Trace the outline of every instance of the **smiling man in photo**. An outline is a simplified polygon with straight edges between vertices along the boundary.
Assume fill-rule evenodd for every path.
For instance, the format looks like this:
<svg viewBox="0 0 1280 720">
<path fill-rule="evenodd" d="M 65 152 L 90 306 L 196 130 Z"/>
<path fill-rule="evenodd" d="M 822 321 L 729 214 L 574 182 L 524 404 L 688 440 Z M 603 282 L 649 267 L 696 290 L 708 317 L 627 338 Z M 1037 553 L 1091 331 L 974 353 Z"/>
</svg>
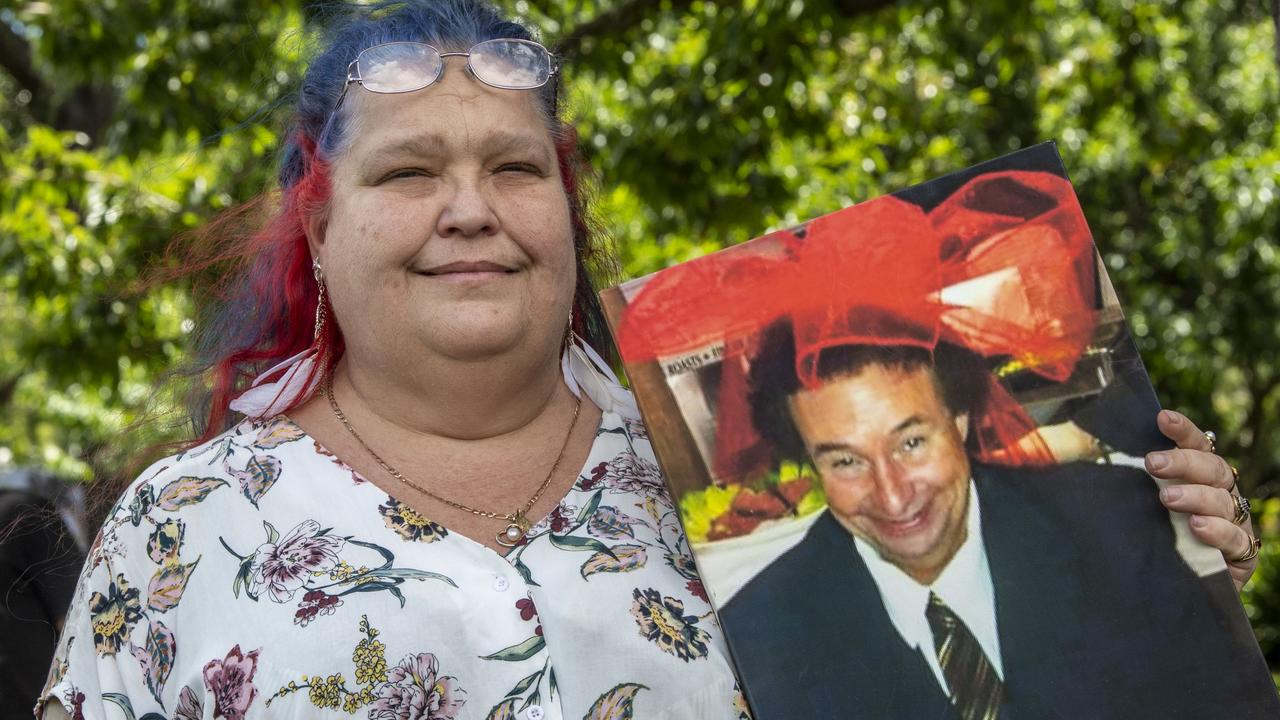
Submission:
<svg viewBox="0 0 1280 720">
<path fill-rule="evenodd" d="M 1149 476 L 1137 469 L 1091 462 L 982 464 L 976 461 L 975 408 L 989 408 L 990 374 L 975 354 L 944 342 L 931 349 L 894 341 L 919 336 L 897 318 L 884 317 L 871 324 L 885 331 L 883 343 L 826 344 L 810 358 L 814 383 L 797 377 L 796 345 L 790 320 L 777 322 L 765 332 L 751 367 L 750 400 L 755 428 L 787 459 L 811 463 L 821 480 L 829 506 L 802 541 L 750 580 L 721 610 L 735 656 L 750 678 L 772 667 L 774 682 L 751 684 L 751 701 L 759 717 L 835 717 L 985 720 L 1023 718 L 1256 717 L 1258 694 L 1268 679 L 1231 659 L 1250 657 L 1252 639 L 1212 611 L 1233 600 L 1227 581 L 1212 585 L 1195 576 L 1175 550 L 1173 529 Z M 1205 667 L 1244 668 L 1207 681 L 1195 671 Z"/>
</svg>

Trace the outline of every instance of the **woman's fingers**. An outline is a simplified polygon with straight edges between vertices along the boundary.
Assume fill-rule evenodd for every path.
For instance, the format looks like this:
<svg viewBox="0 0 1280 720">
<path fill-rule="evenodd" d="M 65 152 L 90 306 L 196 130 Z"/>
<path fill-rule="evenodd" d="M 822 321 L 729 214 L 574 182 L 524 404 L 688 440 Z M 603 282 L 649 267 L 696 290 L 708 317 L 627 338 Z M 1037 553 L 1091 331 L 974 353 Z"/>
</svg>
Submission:
<svg viewBox="0 0 1280 720">
<path fill-rule="evenodd" d="M 1149 453 L 1145 460 L 1147 470 L 1154 476 L 1184 484 L 1164 486 L 1160 494 L 1161 502 L 1170 510 L 1189 514 L 1192 535 L 1221 552 L 1238 590 L 1250 579 L 1257 565 L 1251 518 L 1246 517 L 1239 525 L 1234 522 L 1239 505 L 1235 495 L 1236 475 L 1228 462 L 1214 453 L 1216 448 L 1203 431 L 1182 414 L 1172 410 L 1161 410 L 1156 419 L 1161 432 L 1177 445 L 1178 449 Z M 1235 560 L 1249 555 L 1255 555 L 1247 560 Z"/>
<path fill-rule="evenodd" d="M 1201 430 L 1185 416 L 1178 412 L 1166 409 L 1159 412 L 1157 418 L 1157 424 L 1162 433 L 1176 444 L 1179 448 L 1209 452 L 1213 452 L 1214 448 L 1203 431 Z"/>
<path fill-rule="evenodd" d="M 1190 515 L 1205 516 L 1212 516 L 1232 521 L 1236 513 L 1236 501 L 1230 493 L 1220 488 L 1189 484 L 1187 485 L 1170 485 L 1163 488 L 1160 492 L 1161 501 L 1168 509 Z"/>
<path fill-rule="evenodd" d="M 1233 559 L 1248 555 L 1254 543 L 1247 520 L 1243 527 L 1236 525 L 1229 520 L 1215 516 L 1193 515 L 1190 520 L 1191 532 L 1201 541 L 1220 550 L 1227 562 L 1227 567 L 1238 589 L 1246 583 L 1253 573 L 1257 563 L 1257 557 L 1238 562 Z"/>
<path fill-rule="evenodd" d="M 1235 477 L 1229 465 L 1220 457 L 1205 451 L 1189 449 L 1178 449 L 1148 453 L 1145 459 L 1146 469 L 1153 475 L 1160 478 L 1230 490 L 1235 486 Z"/>
</svg>

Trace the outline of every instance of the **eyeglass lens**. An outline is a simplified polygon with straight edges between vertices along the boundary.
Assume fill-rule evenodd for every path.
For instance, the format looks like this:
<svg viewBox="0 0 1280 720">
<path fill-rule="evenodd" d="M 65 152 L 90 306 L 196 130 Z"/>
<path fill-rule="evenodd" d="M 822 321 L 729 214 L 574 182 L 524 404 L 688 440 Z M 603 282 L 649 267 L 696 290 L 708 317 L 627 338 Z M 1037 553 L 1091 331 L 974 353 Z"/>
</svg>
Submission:
<svg viewBox="0 0 1280 720">
<path fill-rule="evenodd" d="M 357 57 L 357 67 L 362 86 L 374 92 L 387 93 L 407 92 L 425 87 L 439 79 L 444 63 L 440 53 L 430 45 L 412 42 L 394 42 L 367 48 Z M 476 77 L 487 84 L 505 89 L 530 89 L 547 83 L 551 73 L 550 57 L 542 46 L 528 41 L 509 39 L 494 39 L 477 44 L 469 51 L 469 65 Z"/>
<path fill-rule="evenodd" d="M 508 88 L 530 88 L 540 86 L 548 80 L 550 67 L 547 53 L 541 46 L 526 42 L 507 40 L 491 40 L 479 44 L 471 49 L 470 66 L 477 77 L 488 84 Z"/>
<path fill-rule="evenodd" d="M 443 60 L 437 51 L 430 46 L 419 43 L 399 42 L 369 47 L 358 55 L 357 66 L 361 83 L 365 88 L 374 92 L 386 93 L 405 92 L 426 87 L 438 79 L 443 68 Z"/>
</svg>

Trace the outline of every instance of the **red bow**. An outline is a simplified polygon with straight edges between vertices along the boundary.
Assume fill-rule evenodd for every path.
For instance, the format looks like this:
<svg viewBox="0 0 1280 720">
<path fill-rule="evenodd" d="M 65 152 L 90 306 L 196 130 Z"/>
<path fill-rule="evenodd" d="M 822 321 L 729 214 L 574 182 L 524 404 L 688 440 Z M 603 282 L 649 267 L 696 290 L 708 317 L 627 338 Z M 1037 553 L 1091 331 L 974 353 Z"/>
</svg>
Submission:
<svg viewBox="0 0 1280 720">
<path fill-rule="evenodd" d="M 916 206 L 887 195 L 814 220 L 801 228 L 776 233 L 651 275 L 625 309 L 618 328 L 619 349 L 628 364 L 693 353 L 723 343 L 725 348 L 717 414 L 715 474 L 722 481 L 744 480 L 771 457 L 752 426 L 746 395 L 746 369 L 760 330 L 785 317 L 793 323 L 798 377 L 806 387 L 816 387 L 815 361 L 823 348 L 849 344 L 912 345 L 931 350 L 942 340 L 988 357 L 1008 357 L 1054 382 L 1067 379 L 1093 336 L 1096 318 L 1095 259 L 1091 238 L 1071 186 L 1065 179 L 1046 173 L 1015 171 L 985 174 L 969 182 L 927 214 Z M 1008 464 L 1051 463 L 1047 447 L 1035 441 L 1035 423 L 992 375 L 987 401 L 970 415 L 978 460 Z"/>
</svg>

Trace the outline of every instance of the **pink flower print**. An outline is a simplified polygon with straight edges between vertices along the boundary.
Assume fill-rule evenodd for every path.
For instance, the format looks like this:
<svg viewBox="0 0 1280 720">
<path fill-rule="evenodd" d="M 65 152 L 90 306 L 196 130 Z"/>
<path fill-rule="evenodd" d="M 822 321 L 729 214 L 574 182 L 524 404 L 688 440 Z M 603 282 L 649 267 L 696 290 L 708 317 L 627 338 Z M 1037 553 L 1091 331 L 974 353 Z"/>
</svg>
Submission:
<svg viewBox="0 0 1280 720">
<path fill-rule="evenodd" d="M 608 461 L 603 461 L 592 468 L 589 477 L 584 476 L 580 476 L 578 483 L 579 489 L 586 491 L 593 490 L 604 478 L 608 471 Z"/>
<path fill-rule="evenodd" d="M 174 713 L 174 720 L 200 720 L 203 716 L 203 704 L 201 700 L 195 696 L 195 691 L 189 686 L 184 686 L 179 693 L 178 704 Z"/>
<path fill-rule="evenodd" d="M 606 486 L 619 490 L 647 495 L 657 492 L 664 492 L 664 483 L 658 466 L 629 452 L 623 452 L 608 462 L 598 478 Z M 595 479 L 598 467 L 591 474 Z"/>
<path fill-rule="evenodd" d="M 556 507 L 550 514 L 548 518 L 550 529 L 553 533 L 560 533 L 564 532 L 574 518 L 572 517 L 576 512 L 576 508 L 569 508 L 562 504 Z"/>
<path fill-rule="evenodd" d="M 701 580 L 694 579 L 687 582 L 686 587 L 691 594 L 705 602 L 709 602 L 709 597 Z"/>
<path fill-rule="evenodd" d="M 205 685 L 213 696 L 215 705 L 214 717 L 224 717 L 230 720 L 242 720 L 258 693 L 252 682 L 256 669 L 260 650 L 255 650 L 243 655 L 238 644 L 231 649 L 223 660 L 212 660 L 203 667 L 203 676 Z"/>
<path fill-rule="evenodd" d="M 466 700 L 466 692 L 459 687 L 455 677 L 437 677 L 438 663 L 434 655 L 428 652 L 409 656 L 388 672 L 388 680 L 375 688 L 376 698 L 368 713 L 369 720 L 453 720 L 460 711 Z"/>
<path fill-rule="evenodd" d="M 328 615 L 333 614 L 337 607 L 343 604 L 342 599 L 336 596 L 327 594 L 319 590 L 309 590 L 304 596 L 295 615 L 294 624 L 304 627 L 319 615 Z"/>
<path fill-rule="evenodd" d="M 343 539 L 319 533 L 320 525 L 312 520 L 306 520 L 297 526 L 279 543 L 266 542 L 257 548 L 252 564 L 251 590 L 256 595 L 260 595 L 264 587 L 276 603 L 290 602 L 296 592 L 304 586 L 310 574 L 314 572 L 326 572 L 338 564 L 338 554 L 346 544 Z"/>
<path fill-rule="evenodd" d="M 519 611 L 522 621 L 529 621 L 535 618 L 537 614 L 536 608 L 531 598 L 523 598 L 516 601 L 515 606 Z M 542 636 L 543 632 L 541 625 L 539 623 L 535 629 L 535 635 Z"/>
<path fill-rule="evenodd" d="M 521 620 L 528 621 L 534 618 L 536 614 L 536 608 L 531 598 L 523 598 L 516 601 L 515 606 L 520 612 Z"/>
</svg>

